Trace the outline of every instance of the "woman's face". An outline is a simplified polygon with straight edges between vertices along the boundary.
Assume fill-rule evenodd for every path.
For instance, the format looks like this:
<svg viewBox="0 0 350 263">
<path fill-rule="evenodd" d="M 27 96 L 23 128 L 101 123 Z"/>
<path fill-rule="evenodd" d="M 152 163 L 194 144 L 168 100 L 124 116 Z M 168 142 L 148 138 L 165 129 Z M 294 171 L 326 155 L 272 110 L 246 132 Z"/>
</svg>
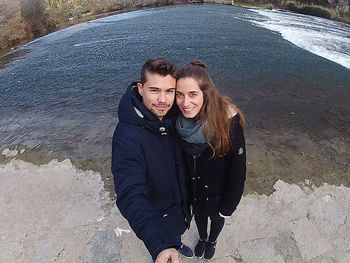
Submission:
<svg viewBox="0 0 350 263">
<path fill-rule="evenodd" d="M 176 88 L 176 102 L 182 113 L 185 118 L 194 118 L 200 111 L 203 105 L 204 100 L 203 93 L 200 88 L 196 80 L 190 77 L 185 78 L 177 79 Z"/>
</svg>

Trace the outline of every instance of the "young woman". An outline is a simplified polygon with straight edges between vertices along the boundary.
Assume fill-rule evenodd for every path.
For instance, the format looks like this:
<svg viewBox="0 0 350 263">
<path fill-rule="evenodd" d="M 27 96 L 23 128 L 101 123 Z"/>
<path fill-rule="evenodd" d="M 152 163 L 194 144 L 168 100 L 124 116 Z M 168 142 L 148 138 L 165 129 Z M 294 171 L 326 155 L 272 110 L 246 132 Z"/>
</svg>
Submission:
<svg viewBox="0 0 350 263">
<path fill-rule="evenodd" d="M 192 61 L 191 63 L 181 68 L 178 73 L 176 88 L 176 102 L 182 114 L 177 117 L 176 126 L 178 132 L 182 138 L 192 198 L 193 213 L 199 234 L 199 239 L 195 249 L 195 255 L 208 261 L 212 259 L 214 255 L 217 239 L 224 225 L 225 218 L 230 217 L 235 210 L 242 196 L 246 174 L 246 161 L 245 140 L 242 127 L 245 127 L 245 120 L 241 112 L 228 97 L 221 95 L 208 74 L 205 63 L 198 61 Z M 207 232 L 208 218 L 210 218 L 210 226 L 209 237 Z"/>
</svg>

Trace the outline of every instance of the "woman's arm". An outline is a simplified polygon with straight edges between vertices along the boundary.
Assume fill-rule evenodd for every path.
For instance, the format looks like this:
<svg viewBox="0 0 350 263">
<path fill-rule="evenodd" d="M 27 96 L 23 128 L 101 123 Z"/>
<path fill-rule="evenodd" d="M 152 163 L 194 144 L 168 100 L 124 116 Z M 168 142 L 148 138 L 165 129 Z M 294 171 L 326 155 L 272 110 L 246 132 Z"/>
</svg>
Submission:
<svg viewBox="0 0 350 263">
<path fill-rule="evenodd" d="M 224 216 L 231 216 L 240 202 L 243 193 L 246 176 L 246 152 L 245 139 L 243 129 L 239 122 L 239 117 L 232 120 L 233 126 L 231 141 L 233 147 L 228 157 L 229 167 L 228 172 L 225 176 L 225 187 L 220 207 L 220 214 Z"/>
</svg>

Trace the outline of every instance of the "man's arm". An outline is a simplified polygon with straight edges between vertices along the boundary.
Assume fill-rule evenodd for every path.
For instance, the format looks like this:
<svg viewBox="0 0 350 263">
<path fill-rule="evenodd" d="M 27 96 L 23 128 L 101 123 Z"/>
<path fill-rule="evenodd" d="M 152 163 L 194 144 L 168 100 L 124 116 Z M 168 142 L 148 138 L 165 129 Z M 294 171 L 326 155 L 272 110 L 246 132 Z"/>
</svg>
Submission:
<svg viewBox="0 0 350 263">
<path fill-rule="evenodd" d="M 158 254 L 165 249 L 178 246 L 175 240 L 170 240 L 167 232 L 162 227 L 158 212 L 154 210 L 147 196 L 147 169 L 141 144 L 135 138 L 126 127 L 122 127 L 118 125 L 113 137 L 112 148 L 112 171 L 114 178 L 115 189 L 117 196 L 117 205 L 121 213 L 128 221 L 131 227 L 136 234 L 145 244 L 153 259 L 157 258 Z"/>
</svg>

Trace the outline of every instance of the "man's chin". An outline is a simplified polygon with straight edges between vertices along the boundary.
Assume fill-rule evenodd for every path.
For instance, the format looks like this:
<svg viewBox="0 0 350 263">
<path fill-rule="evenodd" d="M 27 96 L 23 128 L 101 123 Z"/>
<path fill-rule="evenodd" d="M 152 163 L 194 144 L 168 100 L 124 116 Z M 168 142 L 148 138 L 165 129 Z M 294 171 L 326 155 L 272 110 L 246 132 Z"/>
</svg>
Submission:
<svg viewBox="0 0 350 263">
<path fill-rule="evenodd" d="M 167 116 L 165 115 L 169 112 L 167 111 L 168 112 L 163 113 L 165 112 L 159 113 L 159 112 L 155 115 L 159 118 L 163 118 L 161 117 Z"/>
<path fill-rule="evenodd" d="M 168 109 L 163 111 L 156 110 L 152 110 L 152 113 L 158 118 L 163 118 L 169 111 Z"/>
</svg>

